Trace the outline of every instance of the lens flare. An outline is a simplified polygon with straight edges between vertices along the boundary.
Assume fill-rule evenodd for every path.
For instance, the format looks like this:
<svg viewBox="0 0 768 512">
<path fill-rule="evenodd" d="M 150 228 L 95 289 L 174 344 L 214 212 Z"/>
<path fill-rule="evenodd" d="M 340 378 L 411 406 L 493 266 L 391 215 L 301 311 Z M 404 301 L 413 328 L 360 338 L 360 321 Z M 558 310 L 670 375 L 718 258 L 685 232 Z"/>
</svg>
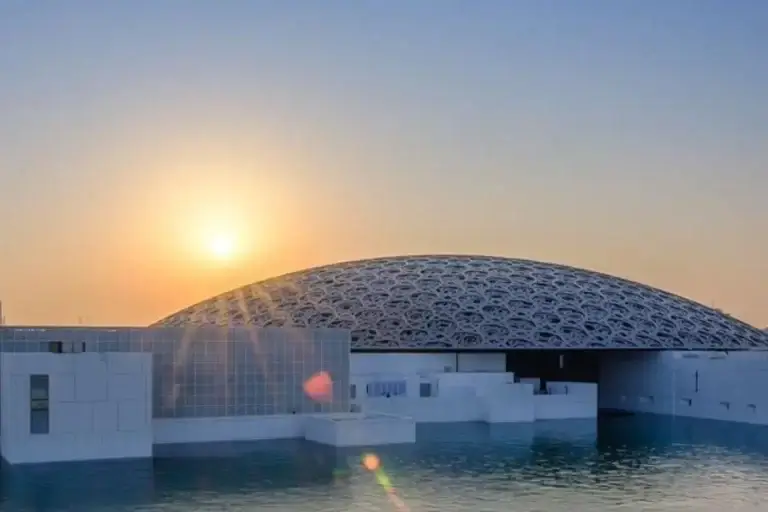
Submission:
<svg viewBox="0 0 768 512">
<path fill-rule="evenodd" d="M 327 403 L 332 401 L 333 397 L 333 382 L 329 373 L 324 371 L 317 373 L 305 381 L 304 386 L 303 386 L 305 394 L 315 401 Z"/>
<path fill-rule="evenodd" d="M 380 461 L 378 457 L 374 454 L 365 454 L 362 459 L 362 463 L 365 468 L 369 471 L 375 471 L 379 469 L 380 465 Z"/>
<path fill-rule="evenodd" d="M 374 474 L 378 483 L 385 491 L 389 499 L 396 509 L 402 512 L 409 512 L 410 510 L 406 504 L 397 494 L 389 478 L 383 471 L 379 457 L 374 454 L 369 453 L 363 455 L 361 460 L 363 467 Z"/>
</svg>

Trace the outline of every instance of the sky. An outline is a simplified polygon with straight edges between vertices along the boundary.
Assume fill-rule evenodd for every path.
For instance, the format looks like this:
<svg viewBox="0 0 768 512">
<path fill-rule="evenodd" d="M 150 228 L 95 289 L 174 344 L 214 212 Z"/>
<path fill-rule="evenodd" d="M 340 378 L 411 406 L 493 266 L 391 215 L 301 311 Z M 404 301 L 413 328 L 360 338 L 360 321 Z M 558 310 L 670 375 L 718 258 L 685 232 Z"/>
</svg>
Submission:
<svg viewBox="0 0 768 512">
<path fill-rule="evenodd" d="M 565 2 L 557 0 L 293 1 L 133 0 L 129 2 L 0 0 L 0 296 L 8 324 L 145 325 L 206 297 L 276 274 L 339 261 L 398 254 L 465 253 L 530 258 L 592 269 L 650 284 L 716 307 L 760 327 L 768 326 L 768 3 L 761 0 L 650 0 Z M 214 239 L 233 248 L 229 257 L 219 257 L 211 248 Z"/>
</svg>

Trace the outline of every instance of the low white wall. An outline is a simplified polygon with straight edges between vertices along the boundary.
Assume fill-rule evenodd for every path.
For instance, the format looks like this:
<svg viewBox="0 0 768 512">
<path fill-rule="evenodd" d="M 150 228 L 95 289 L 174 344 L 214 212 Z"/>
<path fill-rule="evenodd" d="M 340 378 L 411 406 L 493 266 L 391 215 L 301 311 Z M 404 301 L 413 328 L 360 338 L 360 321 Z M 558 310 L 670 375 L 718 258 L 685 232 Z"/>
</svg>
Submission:
<svg viewBox="0 0 768 512">
<path fill-rule="evenodd" d="M 157 419 L 153 420 L 154 443 L 159 444 L 235 441 L 252 440 L 262 440 L 304 437 L 305 430 L 304 425 L 305 415 L 277 415 L 273 416 L 250 416 L 234 417 Z"/>
<path fill-rule="evenodd" d="M 310 441 L 332 446 L 337 446 L 337 442 L 338 432 L 333 420 L 329 418 L 310 417 L 305 419 L 304 424 L 304 438 Z M 356 418 L 361 419 L 365 416 L 361 414 L 353 414 Z"/>
<path fill-rule="evenodd" d="M 427 383 L 431 385 L 431 396 L 446 396 L 449 387 L 451 395 L 461 392 L 458 388 L 469 388 L 465 393 L 482 393 L 482 387 L 494 386 L 500 382 L 514 382 L 514 373 L 505 373 L 506 357 L 504 353 L 484 353 L 390 354 L 352 353 L 350 360 L 350 403 L 353 410 L 361 410 L 369 406 L 368 401 L 379 397 L 367 397 L 367 385 L 377 383 L 402 383 L 406 386 L 404 396 L 391 396 L 391 398 L 419 398 L 421 393 L 421 385 Z M 458 364 L 461 371 L 455 372 Z"/>
<path fill-rule="evenodd" d="M 411 417 L 414 421 L 432 423 L 482 421 L 484 410 L 483 403 L 473 394 L 466 393 L 459 396 L 422 398 L 416 397 L 378 398 L 370 398 L 364 402 L 364 412 L 393 414 Z"/>
<path fill-rule="evenodd" d="M 377 414 L 373 415 L 354 414 L 338 415 L 326 416 L 308 416 L 305 421 L 305 439 L 323 444 L 340 447 L 357 446 L 369 446 L 391 444 L 413 443 L 416 439 L 415 423 L 413 419 L 401 416 Z"/>
<path fill-rule="evenodd" d="M 598 384 L 594 383 L 559 381 L 551 381 L 547 383 L 547 389 L 550 395 L 566 395 L 578 400 L 590 402 L 597 405 L 598 395 Z"/>
<path fill-rule="evenodd" d="M 350 385 L 356 387 L 356 395 L 353 399 L 350 395 L 350 403 L 355 404 L 361 404 L 375 397 L 368 397 L 366 388 L 367 384 L 375 382 L 405 382 L 406 392 L 404 396 L 411 397 L 419 397 L 419 387 L 422 382 L 433 382 L 433 378 L 421 377 L 417 374 L 413 373 L 409 374 L 399 373 L 377 373 L 375 374 L 358 374 L 350 376 Z"/>
<path fill-rule="evenodd" d="M 601 362 L 600 391 L 599 407 L 641 412 L 665 414 L 758 424 L 768 424 L 768 358 L 768 353 L 762 351 L 721 353 L 688 351 L 690 352 L 671 352 L 619 353 L 607 354 Z"/>
<path fill-rule="evenodd" d="M 337 413 L 326 415 L 298 415 L 165 419 L 154 420 L 154 443 L 160 444 L 196 443 L 304 438 L 308 440 L 336 446 L 371 445 L 410 442 L 408 426 L 415 424 L 412 419 L 398 416 L 392 417 L 347 413 Z M 336 417 L 356 418 L 362 421 L 332 421 Z"/>
<path fill-rule="evenodd" d="M 537 391 L 540 389 L 541 383 L 541 379 L 539 378 L 522 378 L 518 380 L 521 383 L 525 383 L 530 384 L 532 385 L 534 390 Z"/>
<path fill-rule="evenodd" d="M 535 415 L 538 420 L 557 419 L 596 418 L 598 410 L 598 385 L 593 383 L 569 382 L 547 382 L 547 389 L 549 394 L 540 394 L 534 396 Z"/>
<path fill-rule="evenodd" d="M 484 409 L 483 420 L 489 423 L 499 423 L 532 422 L 536 420 L 533 387 L 529 384 L 511 384 L 500 386 L 495 393 L 487 389 L 485 395 L 481 398 Z"/>
<path fill-rule="evenodd" d="M 407 396 L 379 397 L 364 397 L 364 384 L 369 377 L 357 376 L 363 394 L 354 402 L 359 404 L 364 411 L 380 412 L 411 417 L 418 422 L 456 422 L 483 421 L 487 416 L 487 406 L 484 397 L 498 395 L 497 403 L 501 400 L 515 400 L 515 386 L 513 373 L 459 372 L 457 373 L 437 373 L 427 377 L 420 377 L 416 375 L 400 376 L 400 380 L 406 380 L 408 391 Z M 419 397 L 419 383 L 426 381 L 433 384 L 433 397 Z M 509 408 L 516 407 L 510 403 Z"/>
<path fill-rule="evenodd" d="M 485 421 L 491 423 L 518 422 L 555 419 L 594 418 L 598 415 L 596 384 L 574 383 L 558 383 L 569 388 L 569 394 L 534 395 L 532 384 L 502 384 L 495 387 L 484 387 L 481 394 L 468 387 L 455 387 L 437 397 L 423 398 L 413 397 L 372 398 L 364 402 L 364 411 L 410 416 L 417 422 L 462 422 Z"/>
<path fill-rule="evenodd" d="M 589 418 L 593 418 L 597 416 L 597 407 L 595 403 L 574 400 L 574 397 L 563 395 L 534 395 L 535 416 L 537 420 L 564 419 Z"/>
<path fill-rule="evenodd" d="M 405 382 L 406 392 L 404 396 L 392 396 L 391 399 L 420 398 L 420 384 L 429 383 L 432 387 L 432 397 L 473 396 L 484 395 L 486 389 L 492 389 L 500 385 L 514 382 L 514 374 L 508 373 L 475 372 L 441 373 L 435 372 L 428 374 L 387 373 L 365 374 L 358 374 L 350 376 L 350 383 L 356 387 L 356 398 L 351 398 L 350 402 L 364 408 L 372 400 L 382 400 L 378 397 L 368 397 L 366 393 L 366 385 L 373 382 Z"/>
<path fill-rule="evenodd" d="M 151 457 L 152 453 L 151 387 L 152 363 L 151 355 L 142 353 L 112 353 L 108 354 L 86 353 L 59 354 L 45 353 L 1 353 L 0 358 L 0 442 L 3 456 L 10 464 L 80 460 Z M 49 380 L 48 405 L 48 433 L 31 433 L 31 390 L 30 379 L 31 375 L 47 375 Z"/>
<path fill-rule="evenodd" d="M 366 397 L 364 389 L 368 376 L 358 376 L 354 380 L 359 384 L 358 395 L 353 401 L 364 412 L 379 412 L 412 417 L 417 422 L 470 422 L 474 421 L 503 422 L 533 421 L 539 419 L 589 418 L 597 417 L 597 385 L 590 383 L 566 382 L 548 382 L 548 389 L 552 395 L 534 395 L 534 384 L 527 382 L 515 383 L 513 373 L 459 372 L 434 374 L 428 377 L 394 375 L 385 377 L 394 380 L 403 380 L 407 382 L 407 392 L 406 396 L 376 397 Z M 432 382 L 434 395 L 430 397 L 420 397 L 418 393 L 419 382 Z"/>
</svg>

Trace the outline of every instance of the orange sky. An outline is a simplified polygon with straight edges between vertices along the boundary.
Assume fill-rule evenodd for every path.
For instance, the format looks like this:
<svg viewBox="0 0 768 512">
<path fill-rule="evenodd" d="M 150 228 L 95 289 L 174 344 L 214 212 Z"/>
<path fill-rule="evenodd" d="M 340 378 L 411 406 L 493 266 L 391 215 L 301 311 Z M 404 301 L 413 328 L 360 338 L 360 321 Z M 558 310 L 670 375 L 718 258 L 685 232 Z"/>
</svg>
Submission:
<svg viewBox="0 0 768 512">
<path fill-rule="evenodd" d="M 757 326 L 768 326 L 768 134 L 765 121 L 768 117 L 768 41 L 759 14 L 728 8 L 710 19 L 680 3 L 661 3 L 630 10 L 602 7 L 599 16 L 584 15 L 580 7 L 564 8 L 557 17 L 540 3 L 500 2 L 469 12 L 452 3 L 440 9 L 362 5 L 340 9 L 306 5 L 299 11 L 282 3 L 136 8 L 133 3 L 100 3 L 83 10 L 67 2 L 38 5 L 20 1 L 0 9 L 0 84 L 0 295 L 9 324 L 144 325 L 213 294 L 269 276 L 316 265 L 366 257 L 426 253 L 473 253 L 538 259 L 589 268 L 647 283 L 722 309 Z M 233 236 L 236 250 L 230 262 L 213 258 L 207 247 L 214 236 Z"/>
</svg>

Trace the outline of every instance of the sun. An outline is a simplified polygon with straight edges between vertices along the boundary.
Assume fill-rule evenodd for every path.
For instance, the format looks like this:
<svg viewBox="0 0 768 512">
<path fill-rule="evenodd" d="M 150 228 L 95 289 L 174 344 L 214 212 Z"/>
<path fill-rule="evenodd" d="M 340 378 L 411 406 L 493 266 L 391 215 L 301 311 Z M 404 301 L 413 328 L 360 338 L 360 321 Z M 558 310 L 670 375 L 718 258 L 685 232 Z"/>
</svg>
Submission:
<svg viewBox="0 0 768 512">
<path fill-rule="evenodd" d="M 235 249 L 235 239 L 230 235 L 224 234 L 220 234 L 211 238 L 209 242 L 209 249 L 212 255 L 218 259 L 229 259 L 234 255 Z"/>
</svg>

